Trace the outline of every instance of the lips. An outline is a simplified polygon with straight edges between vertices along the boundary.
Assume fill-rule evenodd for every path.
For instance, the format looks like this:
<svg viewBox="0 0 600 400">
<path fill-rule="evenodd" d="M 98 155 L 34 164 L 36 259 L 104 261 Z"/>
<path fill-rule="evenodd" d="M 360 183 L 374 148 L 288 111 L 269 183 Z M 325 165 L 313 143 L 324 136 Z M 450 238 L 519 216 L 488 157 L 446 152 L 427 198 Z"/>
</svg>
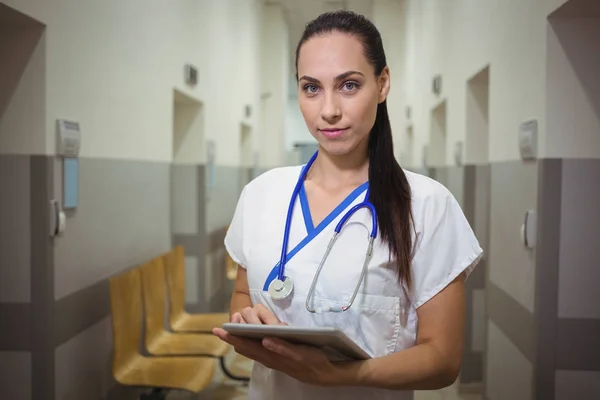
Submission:
<svg viewBox="0 0 600 400">
<path fill-rule="evenodd" d="M 330 129 L 322 129 L 320 130 L 322 134 L 326 137 L 330 139 L 334 139 L 339 137 L 343 135 L 348 129 L 349 128 L 332 128 Z"/>
</svg>

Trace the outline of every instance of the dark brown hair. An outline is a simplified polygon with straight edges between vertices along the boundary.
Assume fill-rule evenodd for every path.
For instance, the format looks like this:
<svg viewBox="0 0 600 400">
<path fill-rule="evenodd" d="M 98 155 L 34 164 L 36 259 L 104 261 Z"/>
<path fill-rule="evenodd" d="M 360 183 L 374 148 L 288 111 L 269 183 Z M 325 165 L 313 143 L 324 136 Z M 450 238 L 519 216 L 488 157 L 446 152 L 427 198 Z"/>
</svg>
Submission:
<svg viewBox="0 0 600 400">
<path fill-rule="evenodd" d="M 411 229 L 413 225 L 411 191 L 406 175 L 396 160 L 393 151 L 393 141 L 386 100 L 378 105 L 376 119 L 370 133 L 368 145 L 369 167 L 369 182 L 370 200 L 375 207 L 378 215 L 379 232 L 383 241 L 387 242 L 390 254 L 397 262 L 399 279 L 410 289 L 412 285 L 411 272 L 412 244 Z M 348 11 L 336 11 L 323 14 L 307 24 L 296 50 L 296 79 L 298 79 L 298 57 L 302 45 L 312 37 L 337 32 L 352 35 L 362 42 L 365 57 L 374 68 L 376 77 L 380 76 L 387 63 L 380 33 L 371 21 L 361 15 Z"/>
</svg>

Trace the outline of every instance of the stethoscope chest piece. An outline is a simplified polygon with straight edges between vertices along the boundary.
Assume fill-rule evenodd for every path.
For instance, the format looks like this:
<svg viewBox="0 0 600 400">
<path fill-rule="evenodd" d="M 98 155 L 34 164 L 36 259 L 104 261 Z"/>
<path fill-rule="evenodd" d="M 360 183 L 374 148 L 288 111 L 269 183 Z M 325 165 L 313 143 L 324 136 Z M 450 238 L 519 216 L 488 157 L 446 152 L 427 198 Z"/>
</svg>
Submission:
<svg viewBox="0 0 600 400">
<path fill-rule="evenodd" d="M 293 290 L 293 284 L 292 280 L 288 277 L 284 277 L 284 281 L 278 279 L 274 279 L 269 285 L 268 292 L 271 298 L 275 300 L 280 300 L 285 298 L 289 296 Z"/>
</svg>

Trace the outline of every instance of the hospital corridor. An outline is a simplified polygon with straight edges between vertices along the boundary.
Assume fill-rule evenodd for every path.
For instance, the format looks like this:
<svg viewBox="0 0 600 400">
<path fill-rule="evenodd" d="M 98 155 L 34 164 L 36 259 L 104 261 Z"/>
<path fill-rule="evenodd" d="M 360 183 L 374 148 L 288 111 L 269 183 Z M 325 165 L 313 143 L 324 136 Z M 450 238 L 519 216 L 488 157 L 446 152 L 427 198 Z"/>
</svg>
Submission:
<svg viewBox="0 0 600 400">
<path fill-rule="evenodd" d="M 599 400 L 600 391 L 600 0 L 0 0 L 0 398 L 8 400 L 387 400 Z"/>
</svg>

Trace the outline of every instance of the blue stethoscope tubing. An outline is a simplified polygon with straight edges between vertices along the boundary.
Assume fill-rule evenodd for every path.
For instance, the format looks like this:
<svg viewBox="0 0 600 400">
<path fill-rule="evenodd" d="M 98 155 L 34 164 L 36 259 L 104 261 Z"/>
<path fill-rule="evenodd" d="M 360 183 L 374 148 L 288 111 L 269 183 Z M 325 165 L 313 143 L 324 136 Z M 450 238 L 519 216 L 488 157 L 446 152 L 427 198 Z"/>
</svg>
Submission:
<svg viewBox="0 0 600 400">
<path fill-rule="evenodd" d="M 334 234 L 329 243 L 313 280 L 306 302 L 307 311 L 320 313 L 323 311 L 318 308 L 314 309 L 308 305 L 311 297 L 319 274 L 340 232 L 344 225 L 355 212 L 362 208 L 368 208 L 371 214 L 372 220 L 372 227 L 369 240 L 369 244 L 362 271 L 361 276 L 351 299 L 347 305 L 342 307 L 330 307 L 328 311 L 337 312 L 347 310 L 353 302 L 356 296 L 361 283 L 363 280 L 373 252 L 373 244 L 378 232 L 377 215 L 374 205 L 368 200 L 369 196 L 368 190 L 364 201 L 354 206 L 346 213 L 342 217 L 334 229 Z M 293 283 L 291 279 L 285 276 L 285 267 L 287 260 L 287 253 L 290 229 L 294 205 L 304 182 L 308 172 L 318 155 L 318 150 L 312 156 L 302 171 L 294 189 L 287 212 L 286 221 L 281 252 L 280 260 L 277 266 L 278 270 L 277 277 L 269 285 L 268 290 L 270 297 L 274 300 L 278 300 L 283 299 L 289 296 L 293 290 Z"/>
</svg>

